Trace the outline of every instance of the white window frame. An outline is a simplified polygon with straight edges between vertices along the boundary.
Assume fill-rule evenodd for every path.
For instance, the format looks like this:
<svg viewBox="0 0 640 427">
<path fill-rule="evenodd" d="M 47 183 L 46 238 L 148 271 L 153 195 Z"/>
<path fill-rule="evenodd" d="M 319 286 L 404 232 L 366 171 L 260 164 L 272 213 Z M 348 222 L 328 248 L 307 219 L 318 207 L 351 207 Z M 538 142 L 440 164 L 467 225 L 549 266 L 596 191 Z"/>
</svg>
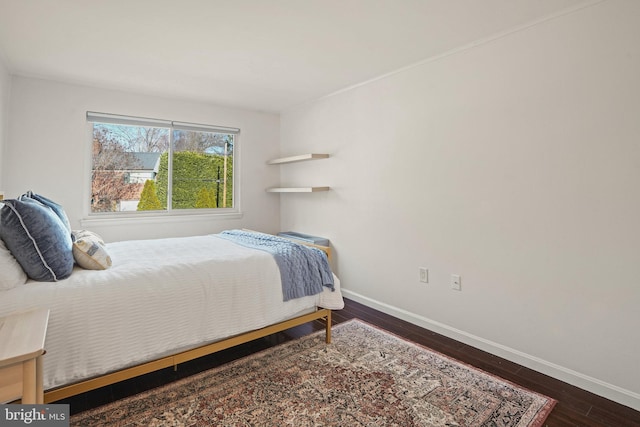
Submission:
<svg viewBox="0 0 640 427">
<path fill-rule="evenodd" d="M 216 126 L 167 120 L 137 117 L 87 111 L 86 116 L 88 133 L 85 143 L 86 151 L 83 208 L 84 213 L 81 226 L 94 226 L 139 223 L 162 223 L 178 221 L 206 221 L 214 219 L 237 219 L 242 217 L 240 197 L 240 150 L 241 144 L 239 143 L 240 129 L 221 126 Z M 92 163 L 93 123 L 100 123 L 169 128 L 170 144 L 168 167 L 168 174 L 172 177 L 173 129 L 203 132 L 213 132 L 234 134 L 233 161 L 232 165 L 233 171 L 233 207 L 227 208 L 177 209 L 170 208 L 170 199 L 166 210 L 156 211 L 93 212 L 91 211 Z M 172 187 L 169 179 L 168 195 L 171 196 Z"/>
</svg>

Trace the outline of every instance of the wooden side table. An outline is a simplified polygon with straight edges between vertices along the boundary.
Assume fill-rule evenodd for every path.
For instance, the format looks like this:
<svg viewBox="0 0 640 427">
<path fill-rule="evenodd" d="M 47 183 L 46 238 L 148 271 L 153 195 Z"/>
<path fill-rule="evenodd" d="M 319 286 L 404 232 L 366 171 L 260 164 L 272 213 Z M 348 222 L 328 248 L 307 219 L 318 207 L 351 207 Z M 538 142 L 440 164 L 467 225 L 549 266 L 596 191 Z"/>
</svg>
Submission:
<svg viewBox="0 0 640 427">
<path fill-rule="evenodd" d="M 44 352 L 44 345 L 49 315 L 49 309 L 39 308 L 22 312 L 14 313 L 0 319 L 0 403 L 11 401 L 21 398 L 23 404 L 43 404 L 42 356 Z"/>
</svg>

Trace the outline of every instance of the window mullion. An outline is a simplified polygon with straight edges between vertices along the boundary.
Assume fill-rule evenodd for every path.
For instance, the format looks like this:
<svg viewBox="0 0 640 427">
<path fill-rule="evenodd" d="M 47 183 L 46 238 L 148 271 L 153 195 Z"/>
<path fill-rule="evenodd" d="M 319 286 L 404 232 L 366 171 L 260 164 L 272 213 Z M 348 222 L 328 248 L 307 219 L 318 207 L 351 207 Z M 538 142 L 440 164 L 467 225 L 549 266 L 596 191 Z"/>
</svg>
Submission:
<svg viewBox="0 0 640 427">
<path fill-rule="evenodd" d="M 174 141 L 174 136 L 173 127 L 169 127 L 169 142 L 167 172 L 167 208 L 166 206 L 167 212 L 172 212 L 173 178 L 173 163 Z"/>
</svg>

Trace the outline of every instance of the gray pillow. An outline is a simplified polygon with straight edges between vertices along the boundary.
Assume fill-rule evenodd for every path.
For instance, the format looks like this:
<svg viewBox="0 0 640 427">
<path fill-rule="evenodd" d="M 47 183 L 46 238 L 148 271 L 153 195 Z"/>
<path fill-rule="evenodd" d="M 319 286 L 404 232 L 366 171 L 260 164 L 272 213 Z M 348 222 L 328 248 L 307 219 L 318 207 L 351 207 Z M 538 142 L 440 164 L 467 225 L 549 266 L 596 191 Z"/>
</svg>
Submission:
<svg viewBox="0 0 640 427">
<path fill-rule="evenodd" d="M 43 196 L 36 194 L 31 191 L 26 191 L 28 192 L 20 196 L 19 200 L 23 200 L 26 198 L 30 198 L 35 200 L 52 209 L 55 214 L 59 217 L 70 233 L 71 231 L 70 223 L 67 215 L 62 206 L 51 200 Z"/>
<path fill-rule="evenodd" d="M 70 276 L 73 270 L 74 260 L 72 253 L 72 243 L 70 233 L 63 222 L 50 208 L 31 198 L 24 198 L 24 200 L 11 199 L 3 201 L 4 205 L 0 211 L 0 237 L 21 266 L 29 278 L 39 281 L 56 281 L 64 279 Z"/>
</svg>

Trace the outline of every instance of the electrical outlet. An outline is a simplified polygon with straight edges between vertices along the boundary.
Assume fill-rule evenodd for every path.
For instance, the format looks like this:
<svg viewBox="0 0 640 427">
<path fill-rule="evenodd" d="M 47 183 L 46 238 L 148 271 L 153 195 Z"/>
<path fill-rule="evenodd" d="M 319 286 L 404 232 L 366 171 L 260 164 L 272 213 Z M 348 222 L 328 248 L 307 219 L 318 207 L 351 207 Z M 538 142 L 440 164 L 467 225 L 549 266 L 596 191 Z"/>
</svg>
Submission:
<svg viewBox="0 0 640 427">
<path fill-rule="evenodd" d="M 461 291 L 461 276 L 456 274 L 452 274 L 451 277 L 451 287 L 454 291 L 455 290 Z"/>
<path fill-rule="evenodd" d="M 424 283 L 428 283 L 428 269 L 423 267 L 420 267 L 419 270 L 419 276 L 420 282 Z"/>
</svg>

